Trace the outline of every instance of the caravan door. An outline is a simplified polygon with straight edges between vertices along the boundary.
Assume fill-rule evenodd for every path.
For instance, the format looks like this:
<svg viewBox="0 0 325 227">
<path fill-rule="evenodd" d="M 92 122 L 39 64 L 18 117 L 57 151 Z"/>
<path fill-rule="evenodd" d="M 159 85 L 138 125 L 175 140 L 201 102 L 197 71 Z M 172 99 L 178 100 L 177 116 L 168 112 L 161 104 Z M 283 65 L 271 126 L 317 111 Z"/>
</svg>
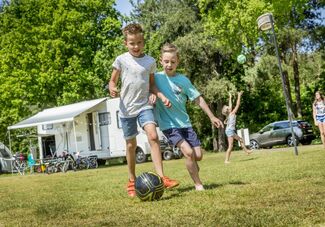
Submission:
<svg viewBox="0 0 325 227">
<path fill-rule="evenodd" d="M 109 145 L 110 147 L 109 138 L 109 134 L 108 125 L 111 124 L 111 118 L 110 113 L 106 112 L 102 113 L 99 113 L 98 116 L 99 120 L 100 134 L 100 138 L 102 151 L 109 151 Z"/>
</svg>

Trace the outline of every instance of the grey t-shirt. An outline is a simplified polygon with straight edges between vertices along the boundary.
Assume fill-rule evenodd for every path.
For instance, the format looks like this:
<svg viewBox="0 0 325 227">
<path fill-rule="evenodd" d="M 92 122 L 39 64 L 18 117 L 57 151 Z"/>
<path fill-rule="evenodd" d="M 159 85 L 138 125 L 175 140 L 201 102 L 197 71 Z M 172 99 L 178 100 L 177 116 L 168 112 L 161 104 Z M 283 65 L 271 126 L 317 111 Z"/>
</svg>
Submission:
<svg viewBox="0 0 325 227">
<path fill-rule="evenodd" d="M 151 73 L 155 73 L 156 69 L 156 64 L 155 59 L 147 55 L 139 58 L 133 56 L 128 52 L 127 52 L 117 57 L 113 63 L 113 67 L 120 71 L 120 75 L 122 84 L 120 95 L 120 116 L 126 118 L 133 117 L 137 116 L 140 111 L 153 108 L 149 103 L 149 78 Z"/>
</svg>

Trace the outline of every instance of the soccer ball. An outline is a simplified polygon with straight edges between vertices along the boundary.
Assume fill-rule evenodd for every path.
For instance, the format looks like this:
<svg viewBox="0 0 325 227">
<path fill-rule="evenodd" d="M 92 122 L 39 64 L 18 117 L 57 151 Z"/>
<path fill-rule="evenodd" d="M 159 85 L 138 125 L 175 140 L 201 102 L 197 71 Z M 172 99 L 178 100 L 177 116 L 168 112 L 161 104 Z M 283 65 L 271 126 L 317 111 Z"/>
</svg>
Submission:
<svg viewBox="0 0 325 227">
<path fill-rule="evenodd" d="M 151 172 L 144 172 L 136 178 L 135 183 L 135 188 L 137 197 L 139 198 L 143 201 L 148 201 L 159 200 L 162 196 L 164 192 L 164 185 L 162 180 L 160 176 L 155 173 Z"/>
<path fill-rule="evenodd" d="M 242 54 L 240 54 L 239 56 L 238 54 L 237 61 L 239 64 L 244 64 L 246 61 L 246 56 Z"/>
</svg>

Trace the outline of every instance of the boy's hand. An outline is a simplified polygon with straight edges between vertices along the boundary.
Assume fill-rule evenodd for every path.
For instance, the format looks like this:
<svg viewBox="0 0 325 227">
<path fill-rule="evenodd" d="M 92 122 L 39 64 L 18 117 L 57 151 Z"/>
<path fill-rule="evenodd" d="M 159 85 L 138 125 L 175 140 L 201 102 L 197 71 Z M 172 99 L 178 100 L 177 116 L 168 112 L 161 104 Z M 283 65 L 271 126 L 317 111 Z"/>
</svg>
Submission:
<svg viewBox="0 0 325 227">
<path fill-rule="evenodd" d="M 117 88 L 112 86 L 109 86 L 109 88 L 110 96 L 114 98 L 115 97 L 117 96 L 119 92 Z"/>
<path fill-rule="evenodd" d="M 239 91 L 241 92 L 238 92 L 238 96 L 241 96 L 243 93 L 243 91 Z"/>
<path fill-rule="evenodd" d="M 210 119 L 212 123 L 215 127 L 220 128 L 218 127 L 224 128 L 224 126 L 221 120 L 215 117 L 214 117 Z"/>
<path fill-rule="evenodd" d="M 156 103 L 157 97 L 156 95 L 151 93 L 149 97 L 149 104 L 153 105 L 154 104 Z"/>
<path fill-rule="evenodd" d="M 171 102 L 169 101 L 170 100 L 165 97 L 162 97 L 161 100 L 166 107 L 169 108 L 171 107 Z"/>
</svg>

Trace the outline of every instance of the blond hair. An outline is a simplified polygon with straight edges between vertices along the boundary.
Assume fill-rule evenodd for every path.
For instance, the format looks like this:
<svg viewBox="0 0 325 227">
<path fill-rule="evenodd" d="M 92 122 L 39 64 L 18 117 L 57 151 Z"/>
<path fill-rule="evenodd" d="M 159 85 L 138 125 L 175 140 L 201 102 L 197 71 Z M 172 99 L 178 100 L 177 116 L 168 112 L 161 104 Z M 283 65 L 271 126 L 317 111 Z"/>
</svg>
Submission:
<svg viewBox="0 0 325 227">
<path fill-rule="evenodd" d="M 139 34 L 144 35 L 144 31 L 141 26 L 142 25 L 135 23 L 131 23 L 133 24 L 129 24 L 122 29 L 122 32 L 124 36 L 125 41 L 126 40 L 128 35 L 132 35 Z"/>
<path fill-rule="evenodd" d="M 175 53 L 178 59 L 180 58 L 179 53 L 179 51 L 176 45 L 169 43 L 167 43 L 163 45 L 161 49 L 161 55 L 163 55 L 165 53 Z"/>
</svg>

